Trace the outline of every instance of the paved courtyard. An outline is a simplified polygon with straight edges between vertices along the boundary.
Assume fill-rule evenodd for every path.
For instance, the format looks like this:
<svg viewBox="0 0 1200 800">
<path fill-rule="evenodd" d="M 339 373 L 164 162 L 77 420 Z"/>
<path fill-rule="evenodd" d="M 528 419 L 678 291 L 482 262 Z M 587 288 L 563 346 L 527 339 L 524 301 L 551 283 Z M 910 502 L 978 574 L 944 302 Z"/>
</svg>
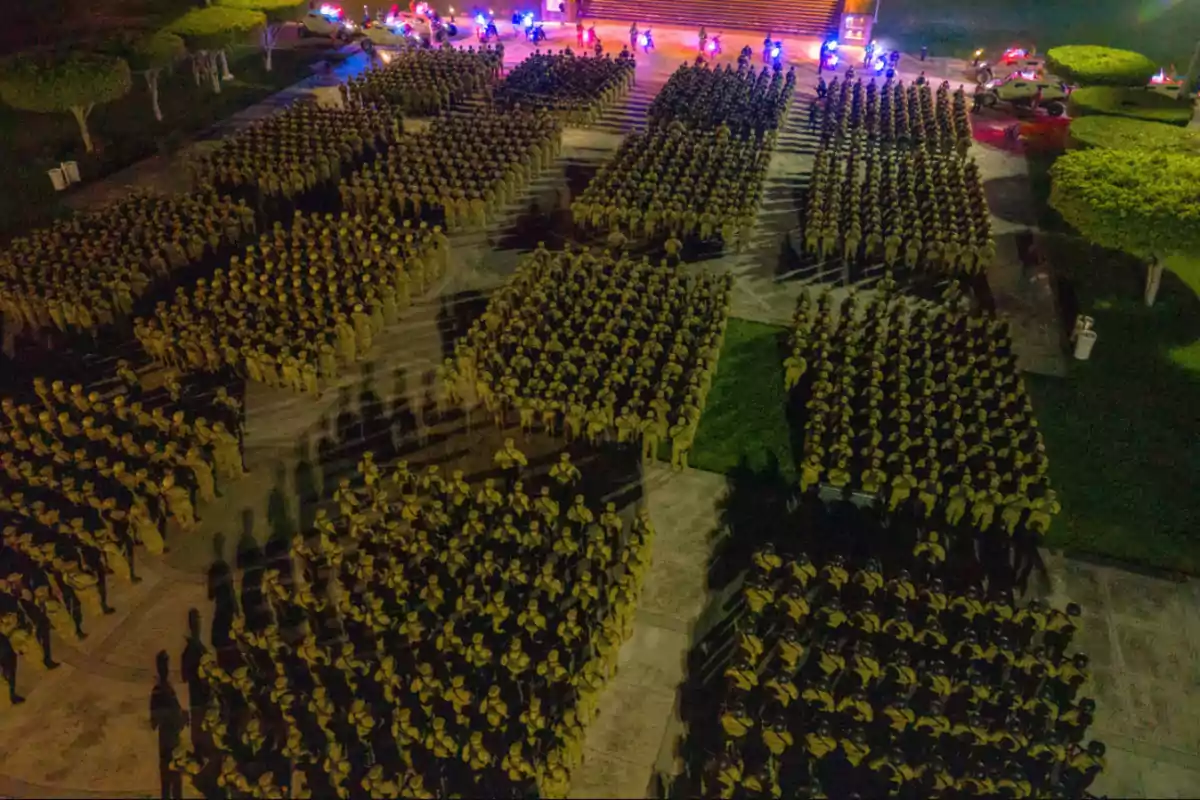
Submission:
<svg viewBox="0 0 1200 800">
<path fill-rule="evenodd" d="M 449 274 L 376 345 L 374 360 L 317 401 L 252 384 L 248 395 L 247 478 L 202 512 L 200 531 L 170 540 L 171 552 L 160 560 L 142 559 L 139 585 L 116 584 L 111 593 L 117 614 L 87 620 L 87 640 L 53 641 L 61 669 L 46 673 L 35 659 L 21 661 L 20 689 L 28 702 L 13 708 L 0 701 L 0 795 L 23 797 L 133 797 L 158 795 L 156 740 L 147 716 L 156 652 L 167 649 L 176 676 L 190 607 L 208 616 L 207 571 L 216 558 L 235 564 L 237 545 L 248 537 L 260 543 L 307 523 L 315 498 L 327 493 L 357 443 L 340 437 L 338 427 L 395 436 L 395 424 L 372 428 L 371 421 L 423 405 L 428 374 L 487 294 L 511 272 L 520 254 L 541 240 L 560 245 L 554 222 L 636 123 L 670 71 L 687 55 L 687 34 L 661 30 L 657 57 L 639 63 L 637 88 L 593 130 L 567 129 L 562 156 L 506 214 L 484 231 L 454 235 Z M 1099 715 L 1093 733 L 1109 745 L 1109 769 L 1093 788 L 1114 797 L 1195 797 L 1200 791 L 1200 588 L 1047 555 L 1049 578 L 1041 590 L 1055 603 L 1080 602 L 1087 616 L 1077 646 L 1091 657 Z M 653 465 L 642 475 L 642 488 L 658 533 L 633 636 L 621 652 L 621 670 L 601 701 L 602 715 L 587 733 L 585 764 L 573 776 L 574 797 L 646 797 L 656 769 L 670 771 L 677 734 L 676 690 L 683 677 L 685 654 L 708 603 L 707 564 L 726 486 L 724 477 L 692 470 L 680 474 Z M 704 262 L 703 268 L 729 268 L 737 275 L 734 314 L 771 323 L 787 321 L 800 285 L 834 280 L 819 269 L 780 278 L 778 265 L 787 232 L 797 224 L 799 196 L 814 144 L 799 123 L 808 99 L 799 97 L 772 164 L 756 239 L 750 252 Z M 470 458 L 459 445 L 497 439 L 498 432 L 469 436 L 457 427 L 431 431 L 430 445 L 416 450 L 413 463 Z M 995 178 L 1019 173 L 1019 165 L 978 145 L 976 154 Z M 1007 265 L 994 279 L 1031 308 L 1035 296 Z M 1022 359 L 1053 361 L 1034 336 L 1017 336 Z M 600 26 L 609 43 L 623 40 L 626 26 Z M 513 64 L 529 50 L 520 43 L 507 51 Z M 742 42 L 729 40 L 725 52 L 735 55 Z M 813 79 L 800 79 L 802 93 L 811 93 Z"/>
</svg>

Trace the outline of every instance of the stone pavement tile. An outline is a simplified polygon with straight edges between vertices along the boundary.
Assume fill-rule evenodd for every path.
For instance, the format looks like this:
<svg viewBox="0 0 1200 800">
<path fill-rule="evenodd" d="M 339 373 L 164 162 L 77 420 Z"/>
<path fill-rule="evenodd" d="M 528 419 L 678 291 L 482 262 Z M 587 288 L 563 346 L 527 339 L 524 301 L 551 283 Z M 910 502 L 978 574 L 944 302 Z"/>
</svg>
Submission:
<svg viewBox="0 0 1200 800">
<path fill-rule="evenodd" d="M 648 770 L 655 762 L 675 699 L 674 691 L 637 685 L 620 673 L 600 696 L 600 715 L 586 731 L 585 747 L 632 764 L 643 764 L 647 770 L 644 780 L 648 780 Z"/>
<path fill-rule="evenodd" d="M 1081 652 L 1087 655 L 1092 668 L 1108 668 L 1114 665 L 1114 648 L 1108 620 L 1098 617 L 1083 617 L 1072 640 L 1069 651 Z M 1056 606 L 1061 607 L 1057 602 Z"/>
<path fill-rule="evenodd" d="M 1112 570 L 1108 581 L 1111 603 L 1111 611 L 1119 617 L 1128 618 L 1142 623 L 1156 626 L 1166 624 L 1168 617 L 1173 619 L 1179 614 L 1181 598 L 1189 592 L 1187 584 L 1153 578 L 1130 572 Z"/>
<path fill-rule="evenodd" d="M 86 611 L 83 620 L 83 629 L 88 638 L 79 641 L 72 630 L 56 630 L 55 633 L 70 646 L 84 653 L 91 653 L 97 650 L 116 629 L 124 623 L 142 602 L 154 591 L 157 584 L 157 578 L 148 572 L 140 583 L 135 584 L 116 576 L 108 576 L 108 603 L 116 612 L 108 615 Z"/>
<path fill-rule="evenodd" d="M 1124 677 L 1125 690 L 1128 694 L 1127 717 L 1124 733 L 1136 739 L 1154 744 L 1164 745 L 1170 734 L 1166 724 L 1170 715 L 1172 703 L 1177 702 L 1177 688 L 1173 685 L 1154 680 L 1151 678 L 1129 674 Z"/>
<path fill-rule="evenodd" d="M 645 578 L 639 608 L 654 613 L 662 614 L 684 622 L 690 623 L 698 617 L 706 605 L 708 597 L 707 582 L 708 570 L 705 564 L 677 560 L 669 555 L 663 555 L 656 541 L 656 554 Z"/>
<path fill-rule="evenodd" d="M 1096 709 L 1093 730 L 1099 734 L 1106 732 L 1127 733 L 1126 726 L 1128 718 L 1125 701 L 1123 680 L 1110 668 L 1094 668 L 1091 673 L 1091 680 L 1081 689 L 1080 696 L 1091 697 L 1096 703 Z"/>
<path fill-rule="evenodd" d="M 675 691 L 684 676 L 689 637 L 686 633 L 644 623 L 640 618 L 635 625 L 633 635 L 623 646 L 619 654 L 620 675 L 626 680 L 637 685 Z"/>
<path fill-rule="evenodd" d="M 1106 754 L 1106 770 L 1096 778 L 1089 790 L 1093 795 L 1117 798 L 1141 798 L 1148 797 L 1144 789 L 1143 775 L 1146 770 L 1152 768 L 1155 763 L 1152 759 L 1115 747 L 1108 747 Z"/>
<path fill-rule="evenodd" d="M 1117 621 L 1115 625 L 1126 670 L 1134 675 L 1151 678 L 1167 684 L 1182 684 L 1190 678 L 1194 657 L 1190 644 L 1182 633 L 1174 628 L 1152 629 L 1127 622 Z"/>
<path fill-rule="evenodd" d="M 1193 684 L 1184 684 L 1176 688 L 1166 722 L 1166 729 L 1164 741 L 1167 746 L 1190 755 L 1197 762 L 1192 766 L 1200 766 L 1200 688 Z M 1197 784 L 1197 795 L 1200 796 L 1200 784 Z"/>
<path fill-rule="evenodd" d="M 158 782 L 156 733 L 149 726 L 149 700 L 152 684 L 111 681 L 94 675 L 81 679 L 79 672 L 65 665 L 20 707 L 6 711 L 4 725 L 0 727 L 0 753 L 4 753 L 2 769 L 5 775 L 43 786 L 74 787 L 101 792 L 141 792 L 157 794 Z"/>
<path fill-rule="evenodd" d="M 571 789 L 569 797 L 584 800 L 591 798 L 613 798 L 617 800 L 637 800 L 645 797 L 652 769 L 650 765 L 637 765 L 589 748 L 584 748 L 584 762 L 571 775 Z"/>
<path fill-rule="evenodd" d="M 1194 798 L 1200 795 L 1200 771 L 1160 761 L 1153 761 L 1141 771 L 1142 787 L 1146 797 L 1155 798 Z"/>
<path fill-rule="evenodd" d="M 196 583 L 171 583 L 155 603 L 140 610 L 137 616 L 119 638 L 105 644 L 102 658 L 107 663 L 150 672 L 152 680 L 156 654 L 165 649 L 171 657 L 172 667 L 177 671 L 179 667 L 178 659 L 183 649 L 187 632 L 188 609 L 193 608 L 200 610 L 203 639 L 207 643 L 208 624 L 212 605 L 207 599 L 206 586 Z"/>
<path fill-rule="evenodd" d="M 1061 591 L 1067 600 L 1079 604 L 1084 616 L 1093 616 L 1101 613 L 1107 598 L 1105 588 L 1106 576 L 1103 568 L 1073 559 L 1067 558 L 1061 560 L 1061 564 L 1054 573 L 1055 583 L 1061 582 Z"/>
</svg>

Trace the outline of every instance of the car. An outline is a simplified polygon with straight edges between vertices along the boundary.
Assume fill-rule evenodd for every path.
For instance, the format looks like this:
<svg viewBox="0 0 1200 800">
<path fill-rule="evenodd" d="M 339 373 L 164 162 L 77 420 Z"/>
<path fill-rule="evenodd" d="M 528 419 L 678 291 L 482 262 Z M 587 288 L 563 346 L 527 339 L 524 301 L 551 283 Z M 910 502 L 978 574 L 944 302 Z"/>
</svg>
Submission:
<svg viewBox="0 0 1200 800">
<path fill-rule="evenodd" d="M 409 46 L 415 44 L 428 46 L 446 41 L 458 33 L 456 24 L 442 21 L 435 13 L 424 14 L 390 13 L 384 18 L 373 21 L 364 28 L 364 38 L 361 44 L 364 51 L 369 52 L 377 46 L 390 47 Z"/>
<path fill-rule="evenodd" d="M 1024 72 L 1043 72 L 1045 68 L 1045 58 L 1032 53 L 1023 48 L 1015 47 L 1006 50 L 996 62 L 980 61 L 983 50 L 976 50 L 973 66 L 975 80 L 979 83 L 986 83 L 995 79 L 997 72 L 1019 71 Z"/>
<path fill-rule="evenodd" d="M 984 84 L 985 92 L 982 101 L 985 106 L 994 107 L 1001 103 L 1007 103 L 1015 109 L 1030 108 L 1041 90 L 1040 106 L 1051 116 L 1056 117 L 1062 116 L 1066 110 L 1066 101 L 1072 89 L 1066 82 L 1052 76 L 1030 71 L 1017 71 L 1002 79 L 989 81 Z"/>
<path fill-rule="evenodd" d="M 1186 79 L 1175 76 L 1167 76 L 1164 70 L 1160 69 L 1159 73 L 1151 77 L 1146 87 L 1148 91 L 1175 99 L 1183 98 Z"/>
<path fill-rule="evenodd" d="M 317 37 L 350 40 L 361 33 L 358 25 L 352 20 L 345 16 L 341 7 L 325 4 L 318 8 L 310 10 L 301 20 L 299 34 L 302 38 Z"/>
</svg>

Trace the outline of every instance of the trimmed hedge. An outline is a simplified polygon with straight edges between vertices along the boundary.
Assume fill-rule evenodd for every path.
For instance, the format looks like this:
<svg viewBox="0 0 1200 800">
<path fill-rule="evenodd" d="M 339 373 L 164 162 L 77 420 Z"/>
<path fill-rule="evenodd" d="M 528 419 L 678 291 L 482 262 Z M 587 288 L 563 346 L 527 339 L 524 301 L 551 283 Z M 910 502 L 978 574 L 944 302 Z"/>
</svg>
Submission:
<svg viewBox="0 0 1200 800">
<path fill-rule="evenodd" d="M 1200 155 L 1200 132 L 1177 126 L 1124 117 L 1096 115 L 1079 117 L 1071 122 L 1070 129 L 1071 145 L 1078 149 L 1102 148 L 1115 150 L 1138 149 L 1171 152 L 1177 152 Z"/>
<path fill-rule="evenodd" d="M 1059 77 L 1084 85 L 1128 86 L 1144 86 L 1158 69 L 1157 64 L 1142 54 L 1133 51 L 1090 45 L 1077 45 L 1051 48 L 1046 55 L 1048 69 Z"/>
<path fill-rule="evenodd" d="M 1068 108 L 1071 116 L 1103 115 L 1128 118 L 1186 126 L 1191 121 L 1193 114 L 1192 104 L 1187 99 L 1177 99 L 1142 89 L 1097 86 L 1077 89 L 1069 97 Z"/>
<path fill-rule="evenodd" d="M 167 30 L 182 37 L 190 48 L 201 50 L 219 50 L 244 41 L 254 31 L 267 23 L 266 15 L 259 11 L 219 6 L 192 9 L 167 26 Z"/>
</svg>

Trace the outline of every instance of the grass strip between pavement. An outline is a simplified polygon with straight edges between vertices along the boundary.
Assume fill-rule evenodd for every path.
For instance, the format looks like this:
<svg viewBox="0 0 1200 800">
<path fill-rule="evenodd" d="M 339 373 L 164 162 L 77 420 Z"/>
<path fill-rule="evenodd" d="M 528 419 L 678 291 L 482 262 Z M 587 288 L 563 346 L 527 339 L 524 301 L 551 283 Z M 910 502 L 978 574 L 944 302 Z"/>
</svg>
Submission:
<svg viewBox="0 0 1200 800">
<path fill-rule="evenodd" d="M 795 477 L 795 463 L 786 412 L 783 363 L 787 332 L 785 327 L 734 318 L 729 318 L 717 371 L 709 394 L 690 457 L 690 465 L 696 468 L 725 474 L 742 464 L 760 472 L 777 464 L 782 475 L 790 481 Z"/>
</svg>

